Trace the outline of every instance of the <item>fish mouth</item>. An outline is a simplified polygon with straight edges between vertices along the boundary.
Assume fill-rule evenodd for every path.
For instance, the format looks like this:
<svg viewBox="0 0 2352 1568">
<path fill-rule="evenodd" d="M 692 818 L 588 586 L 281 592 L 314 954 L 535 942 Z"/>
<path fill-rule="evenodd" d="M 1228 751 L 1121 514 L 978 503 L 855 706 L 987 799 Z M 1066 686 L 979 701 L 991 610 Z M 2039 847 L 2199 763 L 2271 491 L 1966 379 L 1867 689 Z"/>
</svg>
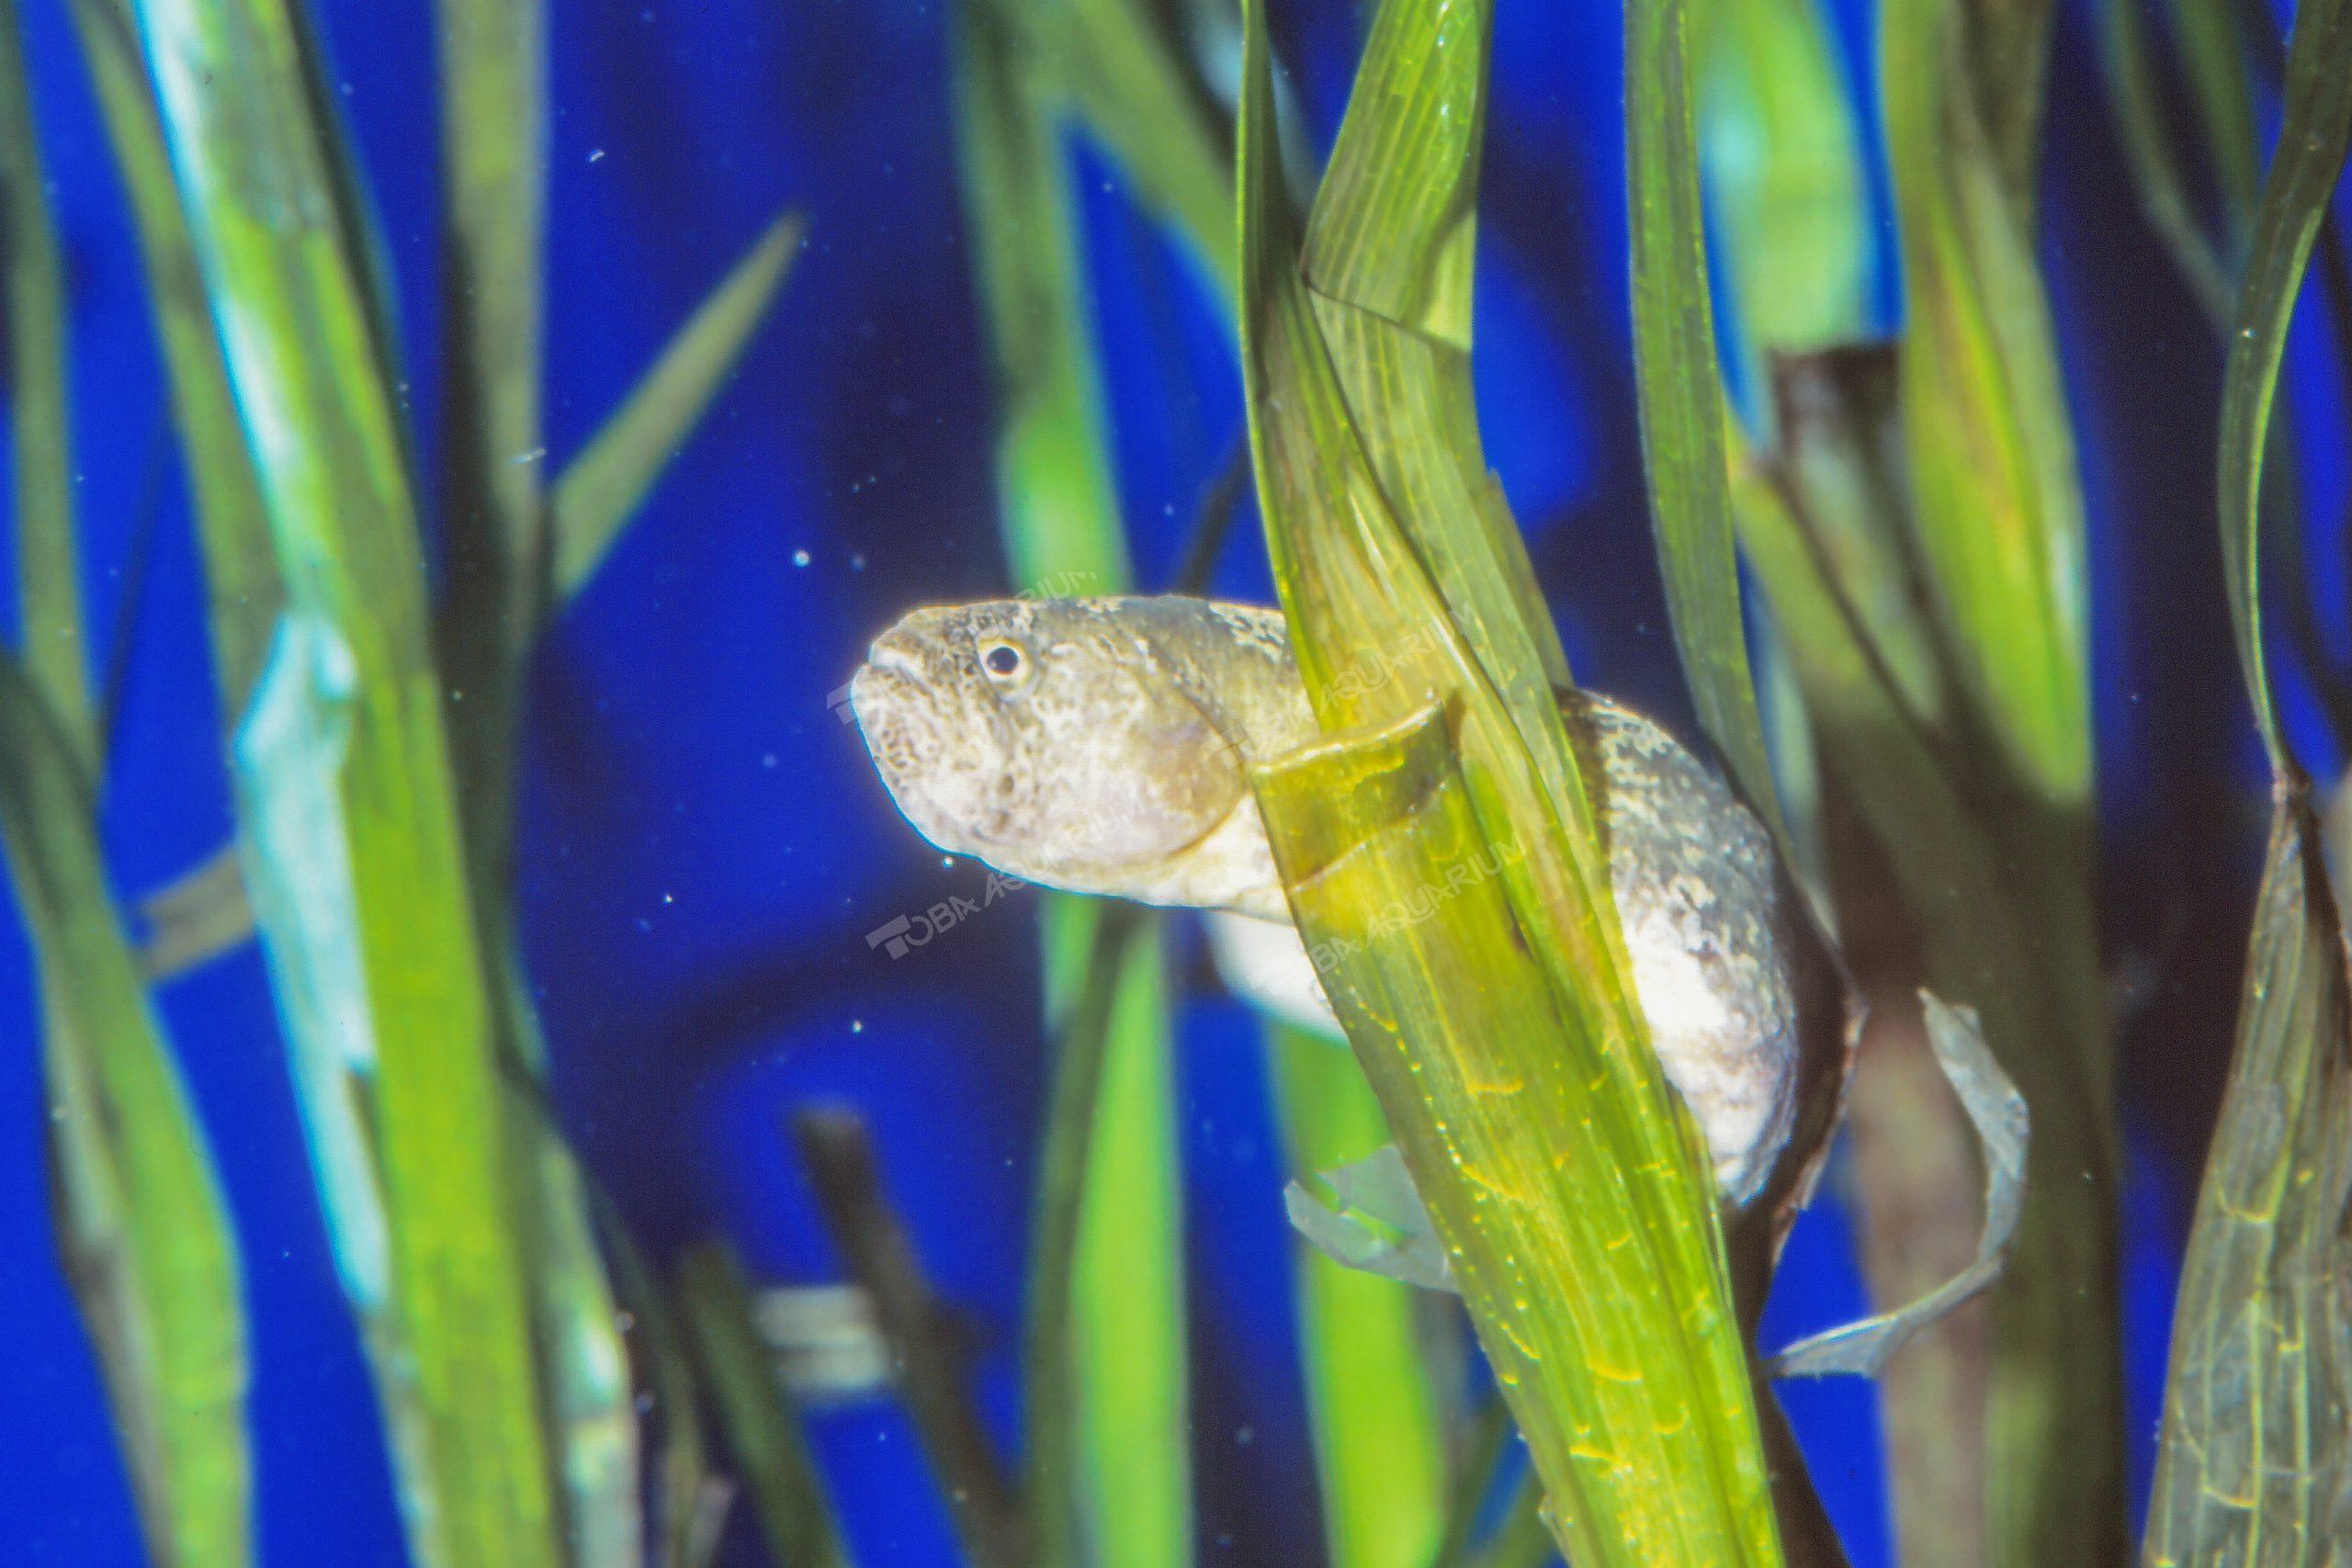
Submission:
<svg viewBox="0 0 2352 1568">
<path fill-rule="evenodd" d="M 974 853 L 967 827 L 924 787 L 925 773 L 945 740 L 929 710 L 930 682 L 917 656 L 886 638 L 877 640 L 849 684 L 849 704 L 870 757 L 893 803 L 917 831 L 936 847 L 955 855 Z"/>
</svg>

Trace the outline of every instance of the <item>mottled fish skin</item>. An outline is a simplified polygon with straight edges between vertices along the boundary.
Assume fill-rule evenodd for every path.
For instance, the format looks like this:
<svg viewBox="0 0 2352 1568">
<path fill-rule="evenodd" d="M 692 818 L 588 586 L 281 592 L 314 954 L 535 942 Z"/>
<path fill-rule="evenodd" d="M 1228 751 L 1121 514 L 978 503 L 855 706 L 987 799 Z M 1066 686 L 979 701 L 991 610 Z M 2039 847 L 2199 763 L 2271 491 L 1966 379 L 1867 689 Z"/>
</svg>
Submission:
<svg viewBox="0 0 2352 1568">
<path fill-rule="evenodd" d="M 1220 922 L 1219 951 L 1229 958 L 1236 933 L 1263 929 L 1255 977 L 1292 971 L 1312 1007 L 1327 1014 L 1290 917 L 1245 771 L 1317 735 L 1278 610 L 1176 596 L 989 602 L 912 611 L 877 638 L 851 684 L 852 707 L 885 784 L 911 824 L 942 851 L 976 857 L 1007 874 L 1057 888 L 1250 917 Z M 1600 696 L 1571 691 L 1561 706 L 1581 748 L 1600 763 L 1602 827 L 1636 991 L 1663 1067 L 1706 1135 L 1723 1193 L 1740 1201 L 1760 1188 L 1793 1120 L 1797 1013 L 1788 955 L 1794 951 L 1793 906 L 1764 829 L 1714 773 L 1648 719 Z"/>
</svg>

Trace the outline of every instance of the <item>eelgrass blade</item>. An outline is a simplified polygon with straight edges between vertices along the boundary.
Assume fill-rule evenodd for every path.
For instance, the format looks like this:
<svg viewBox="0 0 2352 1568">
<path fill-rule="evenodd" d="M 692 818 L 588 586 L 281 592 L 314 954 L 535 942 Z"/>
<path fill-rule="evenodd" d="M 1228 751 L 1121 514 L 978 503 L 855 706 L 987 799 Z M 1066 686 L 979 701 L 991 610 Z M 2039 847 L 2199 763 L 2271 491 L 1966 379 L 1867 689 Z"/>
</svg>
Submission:
<svg viewBox="0 0 2352 1568">
<path fill-rule="evenodd" d="M 447 562 L 436 637 L 453 771 L 466 784 L 459 801 L 483 931 L 501 931 L 512 833 L 514 759 L 525 655 L 537 633 L 548 591 L 539 419 L 545 180 L 545 17 L 540 0 L 437 0 L 443 224 L 440 330 L 447 386 L 442 402 L 441 524 Z"/>
<path fill-rule="evenodd" d="M 2223 557 L 2240 660 L 2274 770 L 2276 807 L 2228 1086 L 2207 1167 L 2176 1308 L 2168 1389 L 2143 1556 L 2152 1568 L 2222 1560 L 2261 1565 L 2340 1561 L 2352 1524 L 2352 1249 L 2345 1225 L 2352 1202 L 2352 1014 L 2342 912 L 2329 896 L 2307 784 L 2276 726 L 2262 646 L 2256 526 L 2262 468 L 2286 329 L 2311 252 L 2352 141 L 2352 3 L 2308 0 L 2296 12 L 2288 54 L 2282 128 L 2257 206 L 2224 380 L 2220 457 Z"/>
<path fill-rule="evenodd" d="M 1967 82 L 1975 99 L 1972 113 L 1983 128 L 1986 148 L 2019 222 L 2030 226 L 2035 215 L 2051 29 L 2056 8 L 2052 0 L 1963 0 L 1958 13 L 1964 56 L 1954 59 L 1954 83 Z"/>
<path fill-rule="evenodd" d="M 2342 1562 L 2352 1527 L 2352 1246 L 2342 1226 L 2352 1187 L 2352 1058 L 2341 919 L 2325 890 L 2312 817 L 2298 793 L 2280 800 L 2256 909 L 2238 1036 L 2177 1295 L 2165 1406 L 2143 1560 L 2153 1568 L 2231 1562 L 2256 1568 Z"/>
<path fill-rule="evenodd" d="M 539 0 L 441 0 L 436 7 L 442 97 L 444 425 L 442 489 L 447 585 L 435 629 L 446 715 L 484 968 L 492 978 L 496 1058 L 514 1075 L 541 1075 L 547 1055 L 512 933 L 513 795 L 526 663 L 551 592 L 539 417 L 545 218 L 546 17 Z M 516 1112 L 503 1121 L 538 1380 L 570 1568 L 638 1568 L 645 1560 L 637 1423 L 612 1287 L 595 1247 L 582 1179 L 561 1133 L 533 1094 L 510 1082 Z"/>
<path fill-rule="evenodd" d="M 1690 0 L 1628 0 L 1625 9 L 1626 144 L 1634 339 L 1643 443 L 1654 529 L 1678 652 L 1702 725 L 1745 797 L 1786 844 L 1748 660 L 1729 510 L 1722 389 L 1715 346 L 1692 105 Z"/>
<path fill-rule="evenodd" d="M 1067 35 L 1058 54 L 1057 85 L 1083 118 L 1086 128 L 1112 152 L 1141 200 L 1184 236 L 1226 299 L 1231 299 L 1238 284 L 1231 216 L 1231 158 L 1229 124 L 1213 103 L 1172 30 L 1171 8 L 1121 0 L 1061 0 L 1059 6 L 1028 6 L 1039 31 L 1054 29 Z"/>
<path fill-rule="evenodd" d="M 1552 1498 L 1554 1527 L 1578 1564 L 1781 1562 L 1711 1187 L 1689 1120 L 1664 1084 L 1634 1008 L 1589 799 L 1548 689 L 1551 627 L 1525 619 L 1536 598 L 1487 513 L 1420 511 L 1391 488 L 1408 464 L 1436 474 L 1468 458 L 1464 449 L 1398 452 L 1398 433 L 1466 428 L 1470 413 L 1441 383 L 1385 383 L 1360 411 L 1351 402 L 1380 338 L 1326 335 L 1338 315 L 1301 285 L 1297 238 L 1281 190 L 1263 15 L 1247 5 L 1240 144 L 1245 387 L 1268 542 L 1309 694 L 1327 732 L 1370 725 L 1263 769 L 1255 782 L 1294 909 L 1453 1260 L 1475 1322 Z M 1350 114 L 1362 146 L 1398 145 L 1415 116 L 1447 150 L 1388 176 L 1372 157 L 1339 190 L 1378 193 L 1396 229 L 1335 217 L 1322 234 L 1379 236 L 1428 267 L 1387 274 L 1392 299 L 1413 300 L 1414 353 L 1466 321 L 1466 209 L 1425 198 L 1434 183 L 1468 195 L 1467 141 L 1432 122 L 1479 114 L 1476 98 L 1383 91 L 1394 81 L 1480 86 L 1487 45 L 1484 19 L 1408 3 L 1385 6 Z M 1437 907 L 1418 922 L 1375 919 L 1397 898 Z"/>
<path fill-rule="evenodd" d="M 1755 1416 L 1725 1284 L 1688 1300 L 1663 1290 L 1660 1261 L 1697 1236 L 1647 1224 L 1634 1192 L 1645 1177 L 1681 1171 L 1634 1164 L 1582 1076 L 1559 1070 L 1566 1021 L 1552 978 L 1517 945 L 1524 928 L 1507 884 L 1517 844 L 1489 837 L 1436 706 L 1386 728 L 1336 737 L 1262 769 L 1257 784 L 1304 936 L 1328 954 L 1325 983 L 1423 1192 L 1502 1388 L 1528 1439 L 1563 1547 L 1578 1564 L 1780 1562 L 1760 1457 L 1735 1457 L 1755 1444 Z M 1383 919 L 1384 909 L 1430 898 L 1445 889 L 1441 910 L 1418 923 Z M 1718 1345 L 1710 1377 L 1679 1376 L 1699 1342 Z"/>
<path fill-rule="evenodd" d="M 558 604 L 574 594 L 594 575 L 626 524 L 703 415 L 768 311 L 797 251 L 804 225 L 797 214 L 786 213 L 774 220 L 675 334 L 628 396 L 564 468 L 551 492 L 552 570 Z"/>
<path fill-rule="evenodd" d="M 1847 1105 L 1862 1217 L 1864 1270 L 1877 1302 L 1888 1306 L 1917 1299 L 1965 1258 L 1973 1216 L 1949 1198 L 1975 1179 L 1966 1133 L 1900 991 L 1924 976 L 1945 994 L 1993 999 L 1989 1026 L 2032 1040 L 2040 984 L 2016 937 L 2027 929 L 2000 874 L 2001 853 L 1973 819 L 1937 735 L 1920 722 L 1859 603 L 1871 595 L 1849 573 L 1872 556 L 1840 554 L 1773 479 L 1745 465 L 1735 477 L 1735 508 L 1745 548 L 1786 646 L 1840 811 L 1828 820 L 1831 862 L 1849 955 L 1872 996 L 1872 1012 Z M 1942 1325 L 1890 1365 L 1881 1384 L 1899 1558 L 1922 1568 L 1977 1568 L 1986 1561 L 1984 1404 L 1989 1353 L 1981 1324 Z M 1892 900 L 1926 933 L 1946 933 L 1888 976 L 1877 976 Z M 1871 878 L 1858 871 L 1849 840 L 1867 840 L 1886 868 Z"/>
<path fill-rule="evenodd" d="M 5 330 L 13 478 L 14 541 L 25 671 L 69 738 L 79 768 L 95 790 L 99 778 L 99 718 L 95 707 L 83 622 L 79 558 L 74 519 L 63 289 L 57 243 L 50 211 L 15 0 L 0 0 L 0 267 L 5 267 Z"/>
<path fill-rule="evenodd" d="M 2030 226 L 2030 203 L 2020 200 L 1971 30 L 1984 16 L 1952 0 L 1894 0 L 1882 18 L 1881 62 L 1905 298 L 1900 403 L 1911 502 L 1904 513 L 1962 716 L 1947 728 L 1944 755 L 1979 805 L 1950 822 L 1883 802 L 1883 818 L 1909 817 L 1903 837 L 1940 836 L 1947 862 L 1967 857 L 1999 885 L 2019 918 L 2003 925 L 1974 910 L 1953 921 L 1919 919 L 1931 987 L 1980 1011 L 1988 1042 L 2032 1108 L 2038 1129 L 2015 1259 L 1992 1297 L 1990 1368 L 1984 1379 L 1986 1551 L 1993 1562 L 2111 1562 L 2125 1550 L 2117 1228 L 2120 1176 L 2109 1046 L 2098 977 L 2084 523 L 2069 417 Z M 1905 902 L 1915 913 L 1941 902 L 1940 893 L 1906 879 Z M 1919 863 L 1929 856 L 1878 829 L 1887 854 Z"/>
<path fill-rule="evenodd" d="M 546 188 L 546 17 L 543 0 L 439 0 L 435 6 L 442 110 L 441 170 L 445 213 L 441 290 L 445 370 L 443 482 L 452 594 L 495 593 L 515 612 L 509 637 L 528 638 L 545 586 L 539 417 Z"/>
<path fill-rule="evenodd" d="M 1014 586 L 1078 594 L 1114 592 L 1127 580 L 1127 557 L 1117 517 L 1094 344 L 1086 310 L 1080 234 L 1062 149 L 1054 130 L 1049 84 L 1040 62 L 1027 54 L 1014 0 L 957 0 L 953 18 L 958 166 L 996 391 L 996 477 L 1001 523 Z"/>
<path fill-rule="evenodd" d="M 2100 53 L 2112 121 L 2143 214 L 2164 244 L 2198 302 L 2217 323 L 2227 322 L 2233 297 L 2230 264 L 2198 216 L 2183 152 L 2166 114 L 2141 0 L 2098 0 Z M 2223 6 L 2196 6 L 2199 13 L 2226 11 Z"/>
<path fill-rule="evenodd" d="M 138 902 L 136 910 L 146 930 L 141 948 L 141 966 L 151 981 L 166 981 L 253 940 L 254 931 L 251 904 L 245 894 L 240 855 L 233 842 Z"/>
<path fill-rule="evenodd" d="M 2245 28 L 2252 10 L 2238 4 L 2210 4 L 2205 0 L 2168 0 L 2166 6 L 2175 42 L 2199 124 L 2201 146 L 2218 189 L 2226 255 L 2234 263 L 2242 258 L 2262 178 L 2261 154 L 2257 142 Z"/>
<path fill-rule="evenodd" d="M 1874 246 L 1852 104 L 1829 38 L 1826 15 L 1813 0 L 1713 0 L 1689 15 L 1701 165 L 1740 330 L 1735 346 L 1759 421 L 1770 418 L 1762 355 L 1769 352 L 1811 351 L 1852 339 L 1865 331 Z"/>
<path fill-rule="evenodd" d="M 911 1241 L 884 1193 L 877 1155 L 861 1117 L 845 1109 L 810 1109 L 792 1118 L 793 1135 L 828 1226 L 851 1278 L 868 1294 L 903 1404 L 923 1445 L 940 1495 L 945 1499 L 968 1560 L 978 1568 L 1022 1568 L 1027 1560 L 1019 1505 L 966 1387 L 966 1373 L 948 1314 L 933 1292 Z"/>
<path fill-rule="evenodd" d="M 640 1438 L 628 1359 L 621 1338 L 617 1296 L 596 1243 L 587 1179 L 541 1088 L 548 1053 L 510 928 L 510 941 L 484 959 L 499 968 L 498 1003 L 503 1010 L 500 1064 L 507 1093 L 510 1180 L 522 1198 L 517 1217 L 544 1414 L 568 1548 L 567 1568 L 640 1568 L 645 1560 Z"/>
<path fill-rule="evenodd" d="M 1295 1277 L 1302 1326 L 1302 1351 L 1332 1568 L 1429 1568 L 1448 1523 L 1447 1459 L 1435 1382 L 1444 1371 L 1428 1363 L 1418 1328 L 1412 1287 L 1351 1269 L 1312 1247 L 1296 1247 Z M 1361 1069 L 1341 1044 L 1293 1029 L 1267 1026 L 1289 1168 L 1300 1180 L 1370 1155 L 1390 1142 L 1386 1124 Z"/>
<path fill-rule="evenodd" d="M 678 1263 L 673 1285 L 678 1316 L 685 1327 L 701 1378 L 737 1472 L 752 1501 L 766 1544 L 781 1568 L 851 1568 L 852 1562 L 799 1427 L 765 1345 L 757 1332 L 740 1265 L 724 1243 L 711 1242 L 694 1248 Z"/>
<path fill-rule="evenodd" d="M 306 998 L 282 990 L 289 1037 L 331 1026 L 332 1041 L 292 1039 L 295 1055 L 363 1073 L 368 1098 L 341 1132 L 358 1146 L 313 1143 L 314 1163 L 356 1168 L 380 1185 L 385 1303 L 371 1335 L 414 1555 L 435 1568 L 486 1562 L 527 1568 L 560 1559 L 530 1322 L 496 1055 L 500 1020 L 471 903 L 429 630 L 414 509 L 381 334 L 358 267 L 334 128 L 316 102 L 305 22 L 281 0 L 143 0 L 139 16 L 179 189 L 261 487 L 289 607 L 266 673 L 286 745 L 247 748 L 240 805 L 257 908 L 281 985 L 321 973 L 321 954 L 340 951 L 338 988 Z"/>
<path fill-rule="evenodd" d="M 2295 768 L 2277 723 L 2265 660 L 2257 540 L 2266 444 L 2289 322 L 2303 274 L 2343 165 L 2352 128 L 2352 6 L 2344 0 L 2315 0 L 2298 10 L 2288 55 L 2285 107 L 2277 149 L 2256 209 L 2245 275 L 2239 290 L 2223 383 L 2219 456 L 2222 558 L 2241 670 L 2275 773 L 2290 777 Z"/>
<path fill-rule="evenodd" d="M 709 1471 L 702 1404 L 696 1387 L 696 1370 L 686 1334 L 663 1283 L 616 1212 L 608 1205 L 598 1205 L 599 1232 L 611 1257 L 614 1289 L 617 1301 L 632 1319 L 632 1336 L 651 1404 L 647 1413 L 658 1423 L 662 1436 L 659 1459 L 650 1486 L 654 1524 L 650 1558 L 655 1568 L 707 1568 L 718 1546 L 707 1503 L 718 1488 Z"/>
<path fill-rule="evenodd" d="M 109 895 L 91 811 L 88 782 L 66 733 L 13 659 L 0 655 L 0 836 L 32 942 L 40 983 L 51 1198 L 64 1268 L 94 1340 L 152 1561 L 167 1568 L 235 1568 L 251 1561 L 251 1463 L 243 1405 L 248 1376 L 237 1249 L 206 1144 Z"/>
<path fill-rule="evenodd" d="M 69 0 L 84 55 L 102 107 L 115 160 L 128 191 L 194 507 L 208 592 L 207 623 L 222 730 L 234 727 L 258 677 L 283 596 L 258 484 L 238 421 L 220 344 L 178 196 L 127 0 Z M 240 924 L 233 912 L 216 931 Z"/>
<path fill-rule="evenodd" d="M 1901 397 L 1920 550 L 1962 675 L 2023 781 L 2054 802 L 2085 797 L 2090 775 L 2083 524 L 2071 429 L 2044 293 L 2025 220 L 2011 201 L 1993 134 L 1969 85 L 1965 36 L 1974 14 L 1957 0 L 1895 0 L 1883 19 L 1881 63 L 1905 299 Z"/>
<path fill-rule="evenodd" d="M 1035 1198 L 1025 1348 L 1023 1488 L 1037 1561 L 1046 1568 L 1077 1568 L 1089 1552 L 1106 1568 L 1178 1568 L 1193 1555 L 1182 1223 L 1164 970 L 1155 919 L 1127 941 L 1132 916 L 1057 896 L 1043 912 L 1047 1014 L 1054 1024 L 1053 1086 Z M 992 361 L 1000 524 L 1016 588 L 1061 594 L 1115 593 L 1130 580 L 1111 475 L 1109 436 L 1087 311 L 1080 243 L 1046 60 L 1028 50 L 1021 8 L 1003 0 L 959 0 L 953 17 L 959 175 Z"/>
</svg>

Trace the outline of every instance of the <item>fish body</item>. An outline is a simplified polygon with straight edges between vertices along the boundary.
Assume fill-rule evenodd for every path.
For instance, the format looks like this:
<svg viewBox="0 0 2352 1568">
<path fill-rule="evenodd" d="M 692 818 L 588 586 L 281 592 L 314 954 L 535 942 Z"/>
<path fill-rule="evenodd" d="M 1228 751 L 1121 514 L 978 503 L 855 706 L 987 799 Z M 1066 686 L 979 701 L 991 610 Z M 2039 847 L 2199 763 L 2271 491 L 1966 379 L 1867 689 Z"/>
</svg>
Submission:
<svg viewBox="0 0 2352 1568">
<path fill-rule="evenodd" d="M 976 857 L 1006 874 L 1058 889 L 1206 910 L 1220 969 L 1236 989 L 1284 1016 L 1336 1035 L 1328 1004 L 1294 926 L 1247 773 L 1319 735 L 1277 610 L 1178 596 L 998 601 L 913 610 L 876 640 L 849 690 L 862 736 L 893 799 L 918 831 L 944 852 Z M 1665 1074 L 1690 1106 L 1709 1145 L 1720 1190 L 1736 1201 L 1754 1195 L 1787 1138 L 1793 1112 L 1798 1025 L 1791 967 L 1793 908 L 1764 829 L 1714 773 L 1648 719 L 1592 693 L 1563 692 L 1561 705 L 1595 790 L 1636 993 Z"/>
</svg>

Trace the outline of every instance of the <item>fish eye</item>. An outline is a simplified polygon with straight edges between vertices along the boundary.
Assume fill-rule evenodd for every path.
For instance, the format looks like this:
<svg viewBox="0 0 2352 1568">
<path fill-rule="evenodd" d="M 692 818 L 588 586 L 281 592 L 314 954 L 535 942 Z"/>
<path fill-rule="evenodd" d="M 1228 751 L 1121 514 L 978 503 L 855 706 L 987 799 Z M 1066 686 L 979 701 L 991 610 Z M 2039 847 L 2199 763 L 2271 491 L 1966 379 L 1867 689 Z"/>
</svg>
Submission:
<svg viewBox="0 0 2352 1568">
<path fill-rule="evenodd" d="M 1017 679 L 1024 672 L 1027 662 L 1023 651 L 1015 643 L 999 640 L 985 644 L 981 650 L 982 668 L 993 678 L 1007 682 Z"/>
</svg>

